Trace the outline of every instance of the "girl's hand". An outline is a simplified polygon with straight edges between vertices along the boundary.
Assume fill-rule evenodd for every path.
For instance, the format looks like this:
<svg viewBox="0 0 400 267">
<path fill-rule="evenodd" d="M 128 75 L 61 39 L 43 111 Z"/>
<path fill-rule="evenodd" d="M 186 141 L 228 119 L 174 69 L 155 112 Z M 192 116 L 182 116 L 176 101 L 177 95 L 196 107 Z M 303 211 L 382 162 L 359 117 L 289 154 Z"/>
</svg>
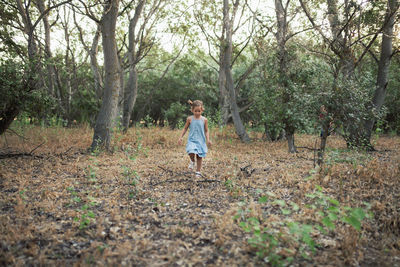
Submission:
<svg viewBox="0 0 400 267">
<path fill-rule="evenodd" d="M 212 145 L 212 142 L 210 141 L 207 142 L 209 147 L 213 146 Z"/>
<path fill-rule="evenodd" d="M 182 138 L 179 138 L 178 141 L 178 145 L 181 145 L 182 143 Z"/>
</svg>

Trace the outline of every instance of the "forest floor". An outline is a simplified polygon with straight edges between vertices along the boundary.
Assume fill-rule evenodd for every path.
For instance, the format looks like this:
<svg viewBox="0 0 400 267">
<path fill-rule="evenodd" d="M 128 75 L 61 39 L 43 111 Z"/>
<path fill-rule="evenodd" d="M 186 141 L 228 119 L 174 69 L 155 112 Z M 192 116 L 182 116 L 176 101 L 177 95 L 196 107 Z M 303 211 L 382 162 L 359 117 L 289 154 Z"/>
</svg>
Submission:
<svg viewBox="0 0 400 267">
<path fill-rule="evenodd" d="M 314 168 L 314 151 L 301 147 L 296 154 L 288 154 L 286 141 L 272 142 L 263 141 L 260 133 L 251 132 L 252 144 L 241 144 L 231 128 L 213 129 L 211 135 L 213 145 L 204 161 L 201 178 L 197 178 L 187 170 L 188 162 L 184 147 L 176 144 L 181 131 L 156 128 L 131 128 L 125 136 L 116 132 L 112 146 L 113 152 L 88 153 L 87 148 L 91 145 L 92 131 L 88 128 L 50 128 L 31 127 L 16 129 L 0 139 L 0 265 L 62 265 L 213 266 L 236 266 L 285 265 L 290 262 L 294 266 L 400 266 L 400 137 L 382 136 L 374 139 L 376 152 L 349 151 L 340 136 L 329 136 L 325 163 L 322 168 Z M 309 135 L 296 135 L 296 146 L 313 148 L 318 137 Z M 371 211 L 373 216 L 362 220 L 361 230 L 356 230 L 358 221 L 353 219 L 364 215 L 358 207 Z M 327 226 L 324 230 L 318 230 L 318 225 Z M 311 242 L 317 243 L 314 250 Z"/>
</svg>

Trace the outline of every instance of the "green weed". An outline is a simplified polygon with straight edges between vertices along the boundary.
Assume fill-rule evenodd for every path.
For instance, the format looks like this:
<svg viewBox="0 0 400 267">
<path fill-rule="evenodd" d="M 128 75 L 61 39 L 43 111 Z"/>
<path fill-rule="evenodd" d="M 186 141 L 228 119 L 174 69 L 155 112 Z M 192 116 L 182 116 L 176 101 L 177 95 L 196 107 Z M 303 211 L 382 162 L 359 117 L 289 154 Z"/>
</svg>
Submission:
<svg viewBox="0 0 400 267">
<path fill-rule="evenodd" d="M 273 266 L 289 266 L 297 256 L 308 259 L 310 254 L 314 253 L 315 249 L 318 245 L 311 235 L 317 231 L 322 235 L 326 235 L 335 230 L 337 224 L 341 222 L 347 224 L 360 231 L 363 220 L 372 216 L 369 211 L 370 207 L 367 203 L 364 209 L 358 207 L 354 208 L 343 206 L 335 199 L 324 194 L 323 190 L 320 186 L 316 186 L 315 193 L 306 195 L 310 203 L 305 206 L 314 210 L 316 215 L 314 221 L 305 223 L 294 221 L 288 216 L 294 213 L 301 213 L 302 211 L 298 204 L 279 199 L 275 199 L 273 194 L 262 196 L 258 199 L 258 205 L 263 205 L 276 207 L 284 218 L 281 222 L 275 223 L 267 223 L 265 214 L 265 219 L 260 217 L 250 216 L 252 211 L 247 208 L 247 203 L 243 202 L 234 219 L 243 230 L 251 235 L 247 242 L 251 247 L 255 248 L 257 257 L 267 263 Z"/>
</svg>

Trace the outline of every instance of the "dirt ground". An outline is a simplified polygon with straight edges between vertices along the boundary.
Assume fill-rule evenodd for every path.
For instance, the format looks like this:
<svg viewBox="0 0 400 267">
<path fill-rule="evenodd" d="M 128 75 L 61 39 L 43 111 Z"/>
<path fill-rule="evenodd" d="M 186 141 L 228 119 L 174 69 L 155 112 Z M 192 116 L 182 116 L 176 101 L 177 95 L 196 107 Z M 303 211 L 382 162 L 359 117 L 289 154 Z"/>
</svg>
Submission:
<svg viewBox="0 0 400 267">
<path fill-rule="evenodd" d="M 286 260 L 293 258 L 291 266 L 400 266 L 400 137 L 374 137 L 376 152 L 367 153 L 347 150 L 344 141 L 338 136 L 329 136 L 325 164 L 321 169 L 314 168 L 314 147 L 318 137 L 307 135 L 296 135 L 296 144 L 299 148 L 296 154 L 288 154 L 286 141 L 274 142 L 263 141 L 260 133 L 251 132 L 252 144 L 242 144 L 235 136 L 233 128 L 211 129 L 213 145 L 204 161 L 202 172 L 203 177 L 197 178 L 187 170 L 188 160 L 184 147 L 176 144 L 181 131 L 157 128 L 131 128 L 126 135 L 115 133 L 111 152 L 88 153 L 87 148 L 91 145 L 92 131 L 86 127 L 68 129 L 31 127 L 15 129 L 0 139 L 0 265 L 57 265 L 200 266 L 272 266 L 266 254 L 258 256 L 259 247 L 250 246 L 253 230 L 246 232 L 240 222 L 250 217 L 257 218 L 263 229 L 270 229 L 280 240 L 269 253 L 274 253 L 282 259 L 276 263 L 284 265 Z M 335 228 L 323 234 L 314 230 L 309 234 L 318 245 L 314 252 L 309 249 L 301 250 L 304 242 L 291 240 L 283 222 L 290 221 L 314 226 L 321 221 L 317 211 L 309 207 L 309 194 L 315 193 L 319 185 L 323 194 L 340 202 L 340 207 L 369 207 L 374 217 L 363 220 L 360 232 L 340 221 L 336 222 Z M 283 202 L 298 207 L 285 215 L 279 207 Z M 265 203 L 258 200 L 267 196 L 270 201 Z"/>
</svg>

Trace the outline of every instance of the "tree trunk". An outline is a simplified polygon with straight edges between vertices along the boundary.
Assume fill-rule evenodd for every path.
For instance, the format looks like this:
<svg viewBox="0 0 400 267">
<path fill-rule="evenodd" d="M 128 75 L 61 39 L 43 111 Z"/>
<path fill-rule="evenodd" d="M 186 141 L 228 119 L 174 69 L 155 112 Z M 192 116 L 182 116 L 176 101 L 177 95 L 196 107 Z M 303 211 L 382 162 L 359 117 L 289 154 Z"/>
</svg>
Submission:
<svg viewBox="0 0 400 267">
<path fill-rule="evenodd" d="M 61 94 L 61 88 L 59 88 L 61 96 L 65 96 L 61 99 L 61 103 L 63 103 L 63 112 L 62 117 L 65 119 L 69 122 L 71 115 L 70 117 L 71 109 L 70 111 L 72 96 L 71 75 L 70 70 L 71 68 L 71 59 L 74 59 L 72 54 L 70 60 L 70 50 L 71 52 L 70 44 L 70 40 L 68 22 L 66 17 L 66 19 L 64 27 L 64 32 L 66 44 L 65 61 L 65 65 L 68 71 L 67 76 L 65 83 L 65 90 L 66 88 L 65 94 Z M 72 64 L 74 63 L 73 61 Z"/>
<path fill-rule="evenodd" d="M 103 95 L 103 81 L 102 76 L 100 72 L 97 60 L 98 48 L 98 44 L 101 33 L 101 25 L 98 25 L 98 27 L 95 34 L 93 38 L 91 47 L 89 51 L 90 61 L 91 68 L 94 76 L 94 82 L 95 90 L 97 97 L 101 99 Z"/>
<path fill-rule="evenodd" d="M 224 62 L 225 53 L 224 40 L 221 40 L 220 49 L 219 70 L 218 82 L 219 86 L 219 96 L 220 118 L 220 126 L 224 126 L 228 123 L 230 112 L 229 94 L 227 90 L 227 85 Z M 225 29 L 224 27 L 223 34 L 224 36 Z"/>
<path fill-rule="evenodd" d="M 292 97 L 290 93 L 287 89 L 288 85 L 288 54 L 286 46 L 286 43 L 288 39 L 288 29 L 287 14 L 283 4 L 281 0 L 275 0 L 275 9 L 277 21 L 277 30 L 276 37 L 278 45 L 279 76 L 279 86 L 282 91 L 282 102 L 284 106 L 291 101 L 292 101 Z M 295 145 L 294 140 L 295 127 L 291 118 L 287 117 L 283 119 L 284 127 L 286 134 L 288 145 L 288 153 L 297 153 Z"/>
<path fill-rule="evenodd" d="M 34 37 L 34 26 L 28 13 L 29 12 L 28 8 L 25 9 L 23 4 L 22 4 L 21 0 L 16 0 L 18 11 L 22 19 L 24 26 L 24 30 L 28 37 L 28 68 L 25 72 L 26 78 L 26 91 L 29 92 L 36 90 L 38 88 L 37 81 L 34 76 L 40 68 L 40 63 L 38 50 L 35 38 Z M 4 119 L 1 126 L 1 132 L 3 133 L 11 124 L 15 117 L 17 117 L 20 111 L 21 107 L 21 103 L 18 103 L 5 112 Z M 23 102 L 23 99 L 19 99 L 19 101 Z"/>
<path fill-rule="evenodd" d="M 392 54 L 392 50 L 393 32 L 395 22 L 396 14 L 399 8 L 399 0 L 388 0 L 387 4 L 387 8 L 385 18 L 385 24 L 383 28 L 383 32 L 382 37 L 380 59 L 378 65 L 378 70 L 376 86 L 371 108 L 377 111 L 381 109 L 384 103 L 388 81 L 390 63 Z M 365 130 L 366 140 L 370 145 L 370 140 L 375 120 L 371 119 L 366 122 Z"/>
<path fill-rule="evenodd" d="M 219 75 L 218 80 L 219 78 L 219 84 L 220 96 L 219 103 L 221 115 L 220 113 L 221 118 L 220 125 L 220 126 L 224 126 L 228 123 L 229 119 L 230 112 L 229 93 L 227 92 L 226 81 L 225 66 L 224 68 L 223 63 L 220 63 Z"/>
<path fill-rule="evenodd" d="M 19 107 L 16 103 L 15 105 L 10 105 L 10 108 L 5 109 L 3 113 L 2 111 L 0 114 L 0 135 L 2 135 L 8 129 L 15 118 L 19 113 L 20 112 Z"/>
<path fill-rule="evenodd" d="M 45 55 L 48 74 L 48 92 L 50 96 L 54 96 L 55 76 L 55 67 L 52 61 L 51 42 L 51 34 L 50 25 L 48 21 L 48 14 L 47 14 L 43 16 L 43 22 L 45 33 Z M 39 11 L 43 14 L 45 11 L 45 6 L 43 0 L 38 0 L 37 3 Z"/>
<path fill-rule="evenodd" d="M 239 110 L 237 103 L 235 90 L 231 67 L 232 55 L 232 27 L 233 21 L 229 20 L 229 0 L 224 0 L 224 8 L 223 6 L 225 32 L 224 53 L 223 63 L 225 71 L 226 79 L 226 88 L 229 93 L 230 110 L 235 127 L 236 132 L 241 140 L 241 141 L 247 143 L 251 141 L 247 133 L 240 117 Z"/>
<path fill-rule="evenodd" d="M 136 102 L 137 94 L 138 90 L 137 73 L 136 65 L 135 67 L 131 68 L 129 74 L 129 78 L 127 86 L 125 89 L 124 95 L 123 118 L 123 130 L 125 133 L 128 129 L 130 124 L 130 120 L 133 109 Z"/>
<path fill-rule="evenodd" d="M 96 95 L 98 99 L 102 99 L 103 95 L 103 81 L 101 73 L 99 69 L 97 58 L 98 52 L 98 45 L 101 34 L 101 27 L 100 23 L 96 22 L 97 26 L 96 32 L 95 33 L 93 37 L 92 43 L 90 47 L 86 45 L 86 44 L 83 37 L 84 35 L 83 31 L 79 23 L 76 19 L 75 10 L 74 13 L 74 19 L 75 25 L 79 32 L 79 38 L 82 44 L 89 56 L 90 60 L 90 64 L 94 79 L 94 87 Z"/>
<path fill-rule="evenodd" d="M 101 27 L 103 48 L 105 72 L 105 77 L 103 101 L 96 122 L 91 150 L 94 150 L 99 147 L 109 149 L 112 135 L 112 131 L 115 125 L 115 121 L 117 113 L 118 103 L 118 99 L 120 91 L 120 68 L 116 43 L 115 34 L 116 24 L 118 13 L 119 0 L 108 0 L 104 6 L 104 13 L 100 23 Z"/>
<path fill-rule="evenodd" d="M 325 118 L 322 123 L 322 131 L 320 139 L 321 139 L 319 151 L 318 149 L 318 156 L 317 163 L 320 167 L 323 164 L 324 160 L 324 156 L 326 145 L 327 139 L 329 134 L 330 122 L 328 118 Z"/>
<path fill-rule="evenodd" d="M 145 2 L 144 0 L 141 0 L 136 7 L 134 17 L 130 20 L 129 27 L 129 48 L 128 52 L 129 72 L 129 77 L 128 81 L 127 86 L 124 91 L 123 104 L 123 117 L 122 126 L 125 133 L 129 127 L 131 115 L 136 101 L 138 89 L 138 84 L 137 82 L 138 78 L 137 67 L 136 69 L 137 59 L 136 47 L 138 41 L 135 32 L 137 24 L 143 10 Z"/>
<path fill-rule="evenodd" d="M 295 153 L 297 152 L 296 148 L 295 143 L 294 133 L 289 133 L 291 134 L 287 134 L 286 136 L 288 143 L 288 152 L 291 153 Z"/>
</svg>

